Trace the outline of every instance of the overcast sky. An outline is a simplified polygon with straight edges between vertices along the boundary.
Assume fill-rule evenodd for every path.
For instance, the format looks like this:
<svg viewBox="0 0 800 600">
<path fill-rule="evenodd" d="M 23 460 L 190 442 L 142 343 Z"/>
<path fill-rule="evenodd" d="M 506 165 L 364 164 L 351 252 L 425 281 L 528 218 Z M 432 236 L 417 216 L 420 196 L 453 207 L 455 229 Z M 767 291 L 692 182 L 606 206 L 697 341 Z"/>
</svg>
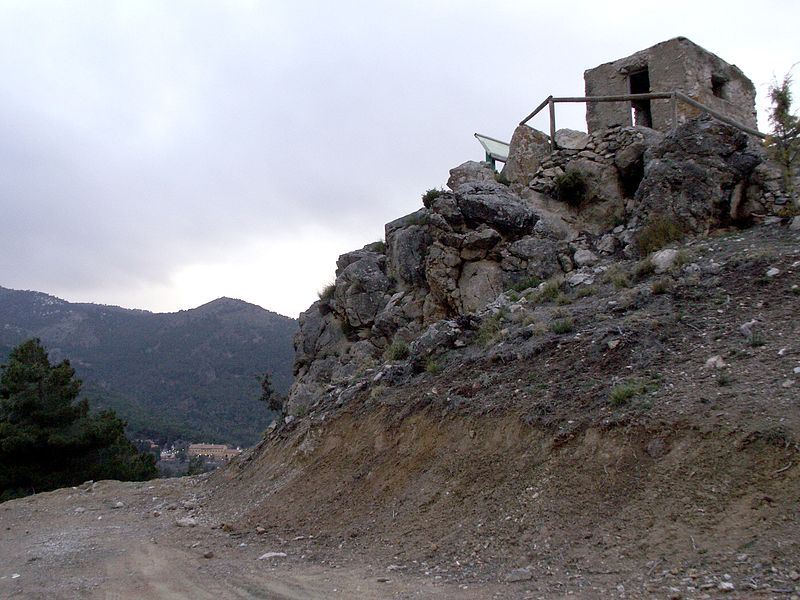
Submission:
<svg viewBox="0 0 800 600">
<path fill-rule="evenodd" d="M 333 277 L 337 255 L 383 237 L 383 224 L 420 207 L 424 190 L 444 185 L 451 167 L 483 156 L 473 131 L 509 140 L 515 124 L 548 95 L 583 94 L 583 70 L 681 34 L 740 67 L 758 87 L 759 128 L 765 128 L 766 86 L 800 60 L 800 4 L 795 0 L 750 2 L 451 1 L 321 1 L 189 0 L 71 1 L 0 0 L 0 286 L 43 291 L 68 299 L 166 311 L 191 308 L 221 296 L 236 297 L 293 317 L 306 308 Z M 559 110 L 559 125 L 585 129 L 582 110 Z"/>
</svg>

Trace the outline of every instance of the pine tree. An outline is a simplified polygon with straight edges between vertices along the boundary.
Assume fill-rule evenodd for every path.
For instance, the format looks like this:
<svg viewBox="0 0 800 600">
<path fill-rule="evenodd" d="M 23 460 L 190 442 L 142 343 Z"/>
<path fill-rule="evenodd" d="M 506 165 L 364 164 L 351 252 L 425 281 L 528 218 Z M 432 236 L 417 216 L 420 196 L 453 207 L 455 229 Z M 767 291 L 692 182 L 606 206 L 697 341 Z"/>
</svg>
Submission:
<svg viewBox="0 0 800 600">
<path fill-rule="evenodd" d="M 154 458 L 148 454 L 140 454 L 125 436 L 124 423 L 111 410 L 90 415 L 88 401 L 78 400 L 81 384 L 67 359 L 54 366 L 37 338 L 23 343 L 12 351 L 0 375 L 0 500 L 76 484 L 89 479 L 109 479 L 142 480 L 156 476 Z"/>
<path fill-rule="evenodd" d="M 791 74 L 786 74 L 780 83 L 774 82 L 769 89 L 769 97 L 772 103 L 769 116 L 772 132 L 767 141 L 767 145 L 774 160 L 780 164 L 784 174 L 784 189 L 790 196 L 794 195 L 794 179 L 796 174 L 797 164 L 800 160 L 800 119 L 792 113 L 792 94 L 791 89 L 792 81 Z"/>
</svg>

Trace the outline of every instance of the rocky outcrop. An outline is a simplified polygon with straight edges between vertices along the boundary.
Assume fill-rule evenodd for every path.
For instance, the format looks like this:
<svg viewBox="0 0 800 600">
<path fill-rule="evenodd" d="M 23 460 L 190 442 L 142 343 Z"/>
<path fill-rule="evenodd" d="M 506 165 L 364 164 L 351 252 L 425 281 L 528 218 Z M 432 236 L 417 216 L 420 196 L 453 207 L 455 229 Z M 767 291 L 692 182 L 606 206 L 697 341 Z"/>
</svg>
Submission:
<svg viewBox="0 0 800 600">
<path fill-rule="evenodd" d="M 749 179 L 755 169 L 765 158 L 763 150 L 755 146 L 747 135 L 733 127 L 706 116 L 691 121 L 665 137 L 663 141 L 649 148 L 644 157 L 644 177 L 636 193 L 636 207 L 634 216 L 645 222 L 656 214 L 681 224 L 689 233 L 706 233 L 712 228 L 748 218 L 742 200 L 747 197 L 747 188 L 751 183 Z"/>
<path fill-rule="evenodd" d="M 763 207 L 765 181 L 773 181 L 759 166 L 764 157 L 748 137 L 732 127 L 701 117 L 665 136 L 645 128 L 621 127 L 589 135 L 564 129 L 555 136 L 560 149 L 550 155 L 547 137 L 524 125 L 516 130 L 505 174 L 511 185 L 502 184 L 488 164 L 470 161 L 451 170 L 447 190 L 431 191 L 424 196 L 423 208 L 385 225 L 385 243 L 374 243 L 339 257 L 333 290 L 302 315 L 296 341 L 296 380 L 288 401 L 290 412 L 322 402 L 344 402 L 365 385 L 365 377 L 386 385 L 414 369 L 424 368 L 424 361 L 442 351 L 465 344 L 480 321 L 506 308 L 516 292 L 552 279 L 573 288 L 591 284 L 617 252 L 634 257 L 642 246 L 636 243 L 641 232 L 655 216 L 676 220 L 689 232 L 702 232 L 719 225 L 743 221 L 753 207 Z M 558 187 L 566 176 L 582 195 L 568 203 L 559 199 Z M 669 268 L 675 252 L 656 255 L 654 265 L 659 272 Z M 401 356 L 410 358 L 400 364 L 389 360 Z"/>
</svg>

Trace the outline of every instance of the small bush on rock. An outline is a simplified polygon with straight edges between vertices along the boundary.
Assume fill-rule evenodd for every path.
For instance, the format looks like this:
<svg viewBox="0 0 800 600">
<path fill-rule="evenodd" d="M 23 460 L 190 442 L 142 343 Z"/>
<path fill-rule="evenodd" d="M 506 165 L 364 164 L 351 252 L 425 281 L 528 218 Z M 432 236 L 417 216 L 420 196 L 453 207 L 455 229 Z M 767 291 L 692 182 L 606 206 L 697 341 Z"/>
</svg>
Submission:
<svg viewBox="0 0 800 600">
<path fill-rule="evenodd" d="M 537 287 L 540 283 L 540 280 L 536 276 L 532 276 L 523 279 L 515 283 L 510 289 L 516 292 L 522 292 L 528 289 Z"/>
<path fill-rule="evenodd" d="M 611 391 L 609 395 L 609 400 L 612 406 L 622 406 L 635 396 L 640 395 L 646 392 L 646 387 L 638 383 L 631 382 L 627 382 L 615 386 Z"/>
<path fill-rule="evenodd" d="M 556 192 L 557 199 L 564 202 L 573 207 L 579 207 L 585 199 L 587 188 L 586 182 L 582 173 L 575 171 L 562 174 L 555 178 Z"/>
<path fill-rule="evenodd" d="M 572 332 L 574 329 L 574 322 L 568 318 L 553 321 L 551 325 L 551 331 L 556 334 L 564 334 Z"/>
<path fill-rule="evenodd" d="M 443 189 L 437 188 L 431 188 L 425 192 L 422 196 L 422 201 L 425 208 L 430 208 L 434 200 L 439 197 L 445 193 Z"/>
<path fill-rule="evenodd" d="M 429 359 L 426 364 L 425 369 L 428 373 L 435 375 L 441 373 L 442 369 L 441 364 L 437 361 L 433 359 Z"/>
<path fill-rule="evenodd" d="M 386 359 L 390 361 L 401 360 L 407 359 L 410 353 L 407 343 L 400 340 L 395 340 L 387 349 L 385 355 Z"/>
<path fill-rule="evenodd" d="M 562 292 L 563 279 L 560 277 L 554 277 L 550 279 L 536 291 L 532 299 L 537 302 L 553 301 L 557 299 Z"/>
<path fill-rule="evenodd" d="M 633 274 L 634 278 L 638 281 L 643 279 L 655 271 L 655 265 L 652 260 L 648 257 L 636 263 L 633 270 Z"/>
<path fill-rule="evenodd" d="M 480 346 L 485 347 L 494 342 L 502 329 L 503 313 L 497 313 L 497 314 L 487 317 L 483 320 L 478 330 L 476 341 Z"/>
<path fill-rule="evenodd" d="M 652 293 L 658 295 L 667 293 L 670 290 L 672 283 L 670 279 L 665 277 L 657 280 L 652 284 Z"/>
<path fill-rule="evenodd" d="M 685 232 L 679 223 L 673 219 L 665 216 L 660 216 L 651 220 L 639 233 L 634 244 L 641 255 L 646 255 L 659 250 L 671 242 L 680 241 L 684 238 Z"/>
<path fill-rule="evenodd" d="M 331 282 L 318 291 L 318 298 L 322 301 L 326 303 L 332 299 L 335 292 L 335 283 Z"/>
<path fill-rule="evenodd" d="M 607 270 L 604 277 L 605 281 L 613 284 L 617 288 L 629 288 L 631 285 L 630 277 L 627 271 L 621 265 L 612 265 L 612 267 Z"/>
</svg>

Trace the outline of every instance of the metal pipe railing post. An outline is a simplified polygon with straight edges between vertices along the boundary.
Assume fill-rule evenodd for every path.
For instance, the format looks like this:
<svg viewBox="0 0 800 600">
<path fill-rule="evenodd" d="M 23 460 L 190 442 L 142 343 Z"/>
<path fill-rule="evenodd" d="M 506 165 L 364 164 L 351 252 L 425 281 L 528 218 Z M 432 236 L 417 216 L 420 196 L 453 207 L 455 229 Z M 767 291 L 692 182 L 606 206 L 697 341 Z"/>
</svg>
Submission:
<svg viewBox="0 0 800 600">
<path fill-rule="evenodd" d="M 551 153 L 556 150 L 556 140 L 555 135 L 556 131 L 555 112 L 555 103 L 553 97 L 549 95 L 548 100 L 548 104 L 550 120 L 550 139 Z"/>
</svg>

